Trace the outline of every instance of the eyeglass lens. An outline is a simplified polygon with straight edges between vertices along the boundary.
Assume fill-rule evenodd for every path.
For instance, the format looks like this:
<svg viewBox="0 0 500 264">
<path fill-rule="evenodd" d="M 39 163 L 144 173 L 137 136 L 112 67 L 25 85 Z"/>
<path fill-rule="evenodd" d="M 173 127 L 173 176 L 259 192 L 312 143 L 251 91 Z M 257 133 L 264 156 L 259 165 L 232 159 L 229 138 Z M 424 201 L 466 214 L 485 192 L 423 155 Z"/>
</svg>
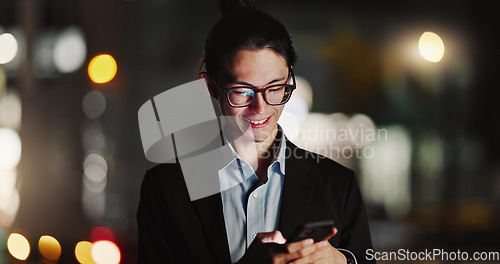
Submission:
<svg viewBox="0 0 500 264">
<path fill-rule="evenodd" d="M 239 88 L 233 89 L 228 93 L 228 97 L 231 104 L 237 106 L 242 106 L 251 104 L 255 95 L 255 91 L 250 88 L 243 88 Z M 283 86 L 276 86 L 274 87 L 269 87 L 264 93 L 264 98 L 268 104 L 275 105 L 280 104 L 287 101 L 290 94 L 290 88 Z"/>
</svg>

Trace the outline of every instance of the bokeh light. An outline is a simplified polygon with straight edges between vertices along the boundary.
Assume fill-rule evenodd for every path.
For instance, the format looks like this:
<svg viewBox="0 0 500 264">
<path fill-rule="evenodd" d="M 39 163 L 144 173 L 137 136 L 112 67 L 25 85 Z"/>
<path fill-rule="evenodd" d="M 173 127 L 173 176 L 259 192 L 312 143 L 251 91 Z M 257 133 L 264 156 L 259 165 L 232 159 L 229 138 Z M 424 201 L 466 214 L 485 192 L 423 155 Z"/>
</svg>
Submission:
<svg viewBox="0 0 500 264">
<path fill-rule="evenodd" d="M 7 79 L 5 71 L 2 66 L 1 68 L 0 66 L 0 97 L 5 93 L 7 85 Z"/>
<path fill-rule="evenodd" d="M 294 91 L 290 100 L 294 100 L 294 97 L 299 97 L 305 101 L 308 106 L 308 110 L 312 109 L 313 97 L 313 93 L 311 85 L 308 80 L 303 77 L 299 76 L 295 76 L 296 80 L 296 90 Z"/>
<path fill-rule="evenodd" d="M 107 184 L 107 179 L 106 177 L 99 181 L 94 181 L 88 178 L 89 177 L 84 177 L 83 182 L 87 190 L 93 193 L 98 193 L 102 192 L 105 188 Z"/>
<path fill-rule="evenodd" d="M 103 132 L 102 123 L 98 120 L 87 120 L 83 123 L 81 132 L 82 138 L 82 143 L 85 150 L 90 152 L 105 153 L 108 147 L 108 143 L 106 138 Z"/>
<path fill-rule="evenodd" d="M 75 248 L 75 256 L 78 262 L 82 264 L 95 264 L 94 260 L 93 260 L 91 252 L 93 244 L 91 242 L 87 241 L 81 241 L 79 242 L 78 242 Z"/>
<path fill-rule="evenodd" d="M 57 76 L 57 70 L 54 64 L 53 55 L 55 42 L 57 37 L 57 33 L 53 30 L 49 30 L 40 34 L 40 36 L 35 39 L 33 46 L 33 70 L 35 75 L 40 78 L 52 78 Z"/>
<path fill-rule="evenodd" d="M 42 256 L 47 259 L 52 261 L 56 261 L 60 258 L 61 254 L 61 247 L 58 241 L 54 237 L 46 235 L 45 235 L 41 237 L 40 236 L 38 247 L 39 245 L 39 250 Z"/>
<path fill-rule="evenodd" d="M 117 70 L 117 64 L 115 60 L 111 55 L 107 54 L 102 54 L 94 57 L 90 62 L 88 68 L 88 73 L 91 80 L 96 83 L 106 83 L 110 81 L 115 77 Z"/>
<path fill-rule="evenodd" d="M 365 158 L 360 160 L 360 169 L 362 176 L 361 185 L 366 199 L 376 203 L 383 204 L 389 217 L 393 219 L 400 219 L 406 216 L 410 208 L 411 203 L 410 188 L 410 171 L 412 160 L 412 143 L 409 131 L 404 127 L 397 125 L 380 128 L 386 131 L 386 138 L 382 138 L 374 142 L 370 146 L 375 154 L 370 158 Z"/>
<path fill-rule="evenodd" d="M 21 100 L 18 94 L 14 92 L 8 92 L 3 96 L 0 95 L 0 127 L 11 128 L 15 130 L 19 130 L 21 125 L 22 109 L 21 104 Z"/>
<path fill-rule="evenodd" d="M 55 67 L 62 73 L 69 73 L 73 72 L 77 70 L 84 64 L 87 53 L 87 50 L 84 37 L 82 31 L 78 28 L 74 27 L 70 27 L 61 32 L 54 45 L 53 58 Z"/>
<path fill-rule="evenodd" d="M 12 77 L 16 77 L 16 76 L 25 64 L 27 57 L 27 43 L 23 28 L 18 26 L 12 26 L 8 31 L 15 39 L 17 43 L 17 50 L 16 54 L 12 60 L 7 63 L 2 65 L 4 69 L 7 76 Z M 0 53 L 2 52 L 0 48 Z"/>
<path fill-rule="evenodd" d="M 0 227 L 0 263 L 2 263 L 2 259 L 1 258 L 3 253 L 6 251 L 7 247 L 7 233 L 4 229 Z"/>
<path fill-rule="evenodd" d="M 100 241 L 98 241 L 93 244 L 91 252 L 93 260 L 98 264 L 116 264 L 120 263 L 121 257 L 121 255 L 120 250 L 116 244 L 110 241 L 104 240 Z"/>
<path fill-rule="evenodd" d="M 424 32 L 420 38 L 419 43 L 419 51 L 423 58 L 431 62 L 439 62 L 443 58 L 445 49 L 444 44 L 442 40 L 436 33 L 430 32 Z"/>
<path fill-rule="evenodd" d="M 89 190 L 95 193 L 102 192 L 106 186 L 107 180 L 107 176 L 106 178 L 108 167 L 106 160 L 99 154 L 91 153 L 85 158 L 83 166 L 84 170 L 84 179 L 83 177 L 84 186 Z"/>
<path fill-rule="evenodd" d="M 293 143 L 299 135 L 302 123 L 304 122 L 308 115 L 312 105 L 312 90 L 308 81 L 300 76 L 296 76 L 297 86 L 289 101 L 285 105 L 283 112 L 278 121 L 288 137 Z"/>
<path fill-rule="evenodd" d="M 93 242 L 104 240 L 111 241 L 115 241 L 115 237 L 113 233 L 109 228 L 102 226 L 97 226 L 92 229 L 90 235 L 90 240 Z"/>
<path fill-rule="evenodd" d="M 19 194 L 16 188 L 17 173 L 15 169 L 8 170 L 0 170 L 0 226 L 7 227 L 11 225 L 14 220 L 20 205 L 20 199 Z"/>
<path fill-rule="evenodd" d="M 91 119 L 95 119 L 102 115 L 104 112 L 106 108 L 106 100 L 104 96 L 101 92 L 94 90 L 92 90 L 86 94 L 82 102 L 82 109 L 84 113 L 87 117 Z"/>
<path fill-rule="evenodd" d="M 106 176 L 106 175 L 108 168 L 106 161 L 101 155 L 94 153 L 88 154 L 84 161 L 84 170 L 86 177 L 87 177 L 93 181 L 97 182 L 103 180 Z"/>
<path fill-rule="evenodd" d="M 18 49 L 18 44 L 16 39 L 12 34 L 8 33 L 4 33 L 0 35 L 0 64 L 5 64 L 13 60 L 17 53 Z"/>
<path fill-rule="evenodd" d="M 300 122 L 296 115 L 293 112 L 289 111 L 283 111 L 278 121 L 283 130 L 287 136 L 287 138 L 293 142 L 298 136 L 300 132 Z"/>
<path fill-rule="evenodd" d="M 19 135 L 13 129 L 9 128 L 0 128 L 0 170 L 6 170 L 15 168 L 19 162 L 21 157 L 21 141 Z"/>
<path fill-rule="evenodd" d="M 349 132 L 349 139 L 352 144 L 357 147 L 361 147 L 365 146 L 371 142 L 375 141 L 377 137 L 377 133 L 375 125 L 371 118 L 363 114 L 356 114 L 349 119 L 346 125 L 347 129 Z"/>
<path fill-rule="evenodd" d="M 27 239 L 22 235 L 18 233 L 12 233 L 9 237 L 7 243 L 7 247 L 10 254 L 15 258 L 19 260 L 26 260 L 28 257 L 30 253 L 30 245 Z"/>
<path fill-rule="evenodd" d="M 103 216 L 105 212 L 106 206 L 106 194 L 104 190 L 100 192 L 95 192 L 91 190 L 85 185 L 82 188 L 82 203 L 84 211 L 87 217 L 88 217 L 95 221 L 99 221 Z"/>
</svg>

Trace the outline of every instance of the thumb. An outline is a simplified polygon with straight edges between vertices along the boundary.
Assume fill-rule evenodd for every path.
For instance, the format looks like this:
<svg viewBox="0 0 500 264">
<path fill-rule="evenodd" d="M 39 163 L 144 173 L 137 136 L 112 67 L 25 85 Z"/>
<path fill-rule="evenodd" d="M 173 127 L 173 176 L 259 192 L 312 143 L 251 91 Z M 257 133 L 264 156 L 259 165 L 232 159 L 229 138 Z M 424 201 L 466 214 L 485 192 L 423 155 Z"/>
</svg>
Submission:
<svg viewBox="0 0 500 264">
<path fill-rule="evenodd" d="M 284 244 L 286 243 L 286 239 L 285 239 L 280 231 L 272 231 L 274 232 L 259 233 L 256 238 L 258 240 L 263 243 L 271 243 Z"/>
</svg>

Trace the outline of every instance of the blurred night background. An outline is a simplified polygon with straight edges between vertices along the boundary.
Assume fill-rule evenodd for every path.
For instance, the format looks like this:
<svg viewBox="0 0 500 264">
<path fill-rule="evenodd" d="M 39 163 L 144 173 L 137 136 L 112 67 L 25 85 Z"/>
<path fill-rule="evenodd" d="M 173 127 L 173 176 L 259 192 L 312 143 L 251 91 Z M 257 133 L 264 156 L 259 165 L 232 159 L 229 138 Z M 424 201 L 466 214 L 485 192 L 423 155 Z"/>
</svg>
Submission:
<svg viewBox="0 0 500 264">
<path fill-rule="evenodd" d="M 294 69 L 302 88 L 294 94 L 295 101 L 281 121 L 291 140 L 302 146 L 329 156 L 356 171 L 367 206 L 374 246 L 379 251 L 398 249 L 424 250 L 437 248 L 452 251 L 500 251 L 500 145 L 498 64 L 500 45 L 498 30 L 500 7 L 496 1 L 469 0 L 417 1 L 333 1 L 261 0 L 257 5 L 282 21 L 292 35 L 299 59 Z M 138 0 L 0 0 L 0 263 L 92 263 L 88 256 L 93 242 L 105 239 L 114 243 L 101 244 L 103 263 L 112 263 L 120 257 L 122 263 L 135 263 L 137 230 L 135 217 L 141 183 L 146 170 L 155 165 L 145 158 L 138 127 L 137 111 L 144 102 L 167 89 L 195 80 L 203 43 L 211 27 L 220 17 L 216 1 Z M 111 55 L 116 61 L 117 73 L 110 81 L 94 82 L 89 75 L 91 60 L 101 54 Z M 419 51 L 419 41 L 424 32 L 436 33 L 444 44 L 444 54 L 438 62 L 427 61 Z M 350 137 L 313 135 L 309 131 L 354 131 L 366 134 Z M 108 71 L 105 59 L 98 68 L 97 74 Z M 431 42 L 430 48 L 440 47 L 440 42 Z"/>
</svg>

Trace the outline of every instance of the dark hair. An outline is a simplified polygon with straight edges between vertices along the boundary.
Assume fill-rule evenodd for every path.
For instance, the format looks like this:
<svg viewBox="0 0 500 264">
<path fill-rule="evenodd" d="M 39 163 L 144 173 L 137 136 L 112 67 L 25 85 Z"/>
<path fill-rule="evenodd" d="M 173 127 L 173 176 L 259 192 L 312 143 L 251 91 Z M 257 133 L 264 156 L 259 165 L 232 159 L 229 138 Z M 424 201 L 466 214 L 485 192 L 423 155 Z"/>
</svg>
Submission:
<svg viewBox="0 0 500 264">
<path fill-rule="evenodd" d="M 296 54 L 292 42 L 291 37 L 281 22 L 270 15 L 258 9 L 253 5 L 253 1 L 227 1 L 222 0 L 220 5 L 222 17 L 212 28 L 205 42 L 204 49 L 204 55 L 201 61 L 201 65 L 205 67 L 205 70 L 211 77 L 220 76 L 228 62 L 241 50 L 260 50 L 264 48 L 270 48 L 282 56 L 286 60 L 288 67 L 293 66 L 296 60 Z"/>
</svg>

